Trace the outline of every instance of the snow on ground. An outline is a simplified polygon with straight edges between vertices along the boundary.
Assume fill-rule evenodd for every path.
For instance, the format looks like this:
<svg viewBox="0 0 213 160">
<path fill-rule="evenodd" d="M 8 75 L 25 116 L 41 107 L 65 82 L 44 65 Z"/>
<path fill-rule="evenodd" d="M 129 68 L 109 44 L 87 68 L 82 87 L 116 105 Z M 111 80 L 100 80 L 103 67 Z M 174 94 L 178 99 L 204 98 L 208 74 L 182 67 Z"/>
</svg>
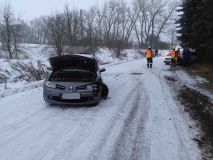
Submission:
<svg viewBox="0 0 213 160">
<path fill-rule="evenodd" d="M 126 49 L 121 52 L 121 56 L 119 58 L 115 55 L 113 50 L 105 48 L 100 48 L 95 54 L 96 59 L 99 61 L 100 65 L 109 64 L 114 64 L 123 62 L 130 61 L 142 58 L 144 56 L 140 54 L 139 54 L 138 50 L 132 49 Z"/>
<path fill-rule="evenodd" d="M 167 84 L 165 77 L 177 76 L 186 84 L 193 86 L 197 83 L 206 83 L 207 81 L 200 77 L 191 77 L 181 70 L 172 71 L 169 66 L 164 65 L 163 60 L 168 51 L 166 50 L 160 51 L 162 58 L 154 58 L 153 69 L 146 69 L 146 59 L 142 58 L 141 51 L 130 49 L 123 51 L 121 58 L 116 58 L 111 50 L 105 48 L 101 48 L 96 52 L 95 57 L 103 67 L 107 69 L 103 74 L 104 82 L 109 86 L 109 98 L 105 101 L 101 101 L 99 105 L 93 108 L 83 107 L 78 108 L 72 107 L 54 106 L 50 106 L 44 102 L 42 95 L 42 87 L 43 81 L 32 82 L 22 81 L 13 82 L 19 73 L 13 70 L 11 65 L 17 62 L 18 60 L 9 61 L 5 59 L 0 59 L 0 72 L 10 77 L 10 81 L 7 85 L 7 90 L 3 89 L 5 84 L 0 84 L 0 126 L 0 160 L 11 159 L 21 160 L 36 159 L 58 160 L 75 159 L 120 159 L 169 160 L 201 160 L 200 152 L 195 142 L 192 140 L 197 131 L 189 128 L 190 122 L 177 102 L 175 98 L 175 94 Z M 34 45 L 28 45 L 24 44 L 25 52 L 29 59 L 20 60 L 23 63 L 32 63 L 36 66 L 37 62 L 41 61 L 45 68 L 48 64 L 48 57 L 53 56 L 53 50 L 48 48 L 48 46 Z"/>
<path fill-rule="evenodd" d="M 203 90 L 200 86 L 199 88 L 200 84 L 207 83 L 211 83 L 208 80 L 202 77 L 195 75 L 191 75 L 182 69 L 180 68 L 177 70 L 175 70 L 175 74 L 176 74 L 175 76 L 182 82 L 180 83 L 187 85 L 188 87 L 196 90 L 202 94 L 207 96 L 207 98 L 208 96 L 210 100 L 213 104 L 213 93 L 211 91 L 204 89 Z M 165 57 L 168 53 L 170 51 L 166 50 L 160 50 L 161 57 Z"/>
<path fill-rule="evenodd" d="M 209 100 L 213 103 L 213 92 L 209 91 L 210 90 L 202 89 L 200 86 L 199 88 L 200 84 L 205 83 L 211 83 L 208 80 L 202 77 L 194 75 L 193 77 L 193 75 L 189 75 L 186 71 L 182 70 L 178 70 L 177 72 L 176 70 L 176 75 L 182 83 L 189 87 L 190 88 L 191 88 L 201 93 L 202 94 L 207 96 L 208 98 L 209 96 Z"/>
<path fill-rule="evenodd" d="M 28 58 L 36 61 L 37 60 L 46 60 L 48 57 L 56 55 L 55 54 L 55 53 L 54 49 L 47 45 L 35 44 L 22 44 L 22 47 L 25 53 L 25 54 Z"/>
<path fill-rule="evenodd" d="M 32 83 L 32 81 L 27 79 L 29 78 L 30 74 L 31 73 L 26 73 L 30 71 L 28 68 L 32 67 L 37 70 L 41 69 L 42 70 L 46 70 L 46 66 L 49 66 L 48 59 L 48 57 L 52 56 L 53 50 L 47 46 L 43 45 L 31 44 L 22 44 L 22 54 L 21 59 L 11 59 L 13 60 L 5 59 L 0 59 L 0 78 L 0 82 L 4 82 L 4 78 L 7 79 L 7 88 L 10 89 L 14 88 L 18 88 L 22 86 L 29 85 L 29 83 Z M 4 83 L 0 83 L 0 94 L 1 96 L 1 92 L 5 92 L 4 87 L 5 89 L 5 85 Z M 28 77 L 24 77 L 27 75 L 28 74 Z M 26 71 L 23 70 L 26 69 Z"/>
<path fill-rule="evenodd" d="M 199 76 L 191 76 L 184 71 L 183 70 L 179 70 L 178 72 L 180 79 L 181 77 L 182 82 L 187 84 L 190 85 L 194 86 L 198 84 L 199 83 L 208 83 L 209 81 L 204 78 L 203 78 Z"/>
<path fill-rule="evenodd" d="M 129 159 L 142 160 L 200 160 L 200 152 L 192 138 L 191 131 L 185 118 L 179 106 L 174 98 L 174 93 L 167 84 L 164 77 L 173 75 L 168 66 L 164 65 L 163 58 L 155 58 L 153 69 L 146 69 L 146 59 L 135 60 L 113 65 L 104 65 L 107 71 L 103 73 L 104 82 L 109 86 L 109 97 L 106 101 L 101 101 L 98 106 L 90 108 L 86 107 L 76 107 L 50 106 L 43 101 L 42 94 L 42 87 L 27 90 L 1 99 L 0 104 L 0 159 L 4 160 L 8 159 L 25 160 L 65 160 L 74 159 L 79 160 L 92 159 L 99 159 L 103 160 L 112 159 L 125 160 Z"/>
</svg>

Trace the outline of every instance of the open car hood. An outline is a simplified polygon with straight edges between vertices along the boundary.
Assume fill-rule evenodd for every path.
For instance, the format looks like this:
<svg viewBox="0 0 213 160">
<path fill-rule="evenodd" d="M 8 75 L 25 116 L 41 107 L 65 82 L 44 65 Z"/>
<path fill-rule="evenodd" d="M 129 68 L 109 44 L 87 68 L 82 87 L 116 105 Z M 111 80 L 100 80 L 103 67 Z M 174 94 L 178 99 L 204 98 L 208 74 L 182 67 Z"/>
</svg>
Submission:
<svg viewBox="0 0 213 160">
<path fill-rule="evenodd" d="M 50 64 L 54 73 L 56 71 L 61 71 L 65 69 L 76 69 L 85 70 L 87 71 L 96 73 L 97 71 L 97 61 L 94 59 L 82 56 L 76 55 L 65 55 L 61 56 L 53 57 L 49 58 Z"/>
</svg>

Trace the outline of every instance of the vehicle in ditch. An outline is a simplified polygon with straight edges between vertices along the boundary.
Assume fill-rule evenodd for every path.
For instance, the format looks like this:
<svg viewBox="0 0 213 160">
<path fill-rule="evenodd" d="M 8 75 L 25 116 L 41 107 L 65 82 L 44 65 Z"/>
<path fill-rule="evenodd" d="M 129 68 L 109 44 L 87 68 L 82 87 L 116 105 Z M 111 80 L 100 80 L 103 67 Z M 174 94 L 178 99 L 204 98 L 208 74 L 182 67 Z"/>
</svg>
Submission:
<svg viewBox="0 0 213 160">
<path fill-rule="evenodd" d="M 44 100 L 50 104 L 81 105 L 90 105 L 92 106 L 97 104 L 102 98 L 106 98 L 106 89 L 108 95 L 108 89 L 106 85 L 102 83 L 101 72 L 105 72 L 105 69 L 99 69 L 98 63 L 95 59 L 79 55 L 66 55 L 62 56 L 53 57 L 49 59 L 51 67 L 51 73 L 45 81 L 43 87 L 43 92 Z"/>
</svg>

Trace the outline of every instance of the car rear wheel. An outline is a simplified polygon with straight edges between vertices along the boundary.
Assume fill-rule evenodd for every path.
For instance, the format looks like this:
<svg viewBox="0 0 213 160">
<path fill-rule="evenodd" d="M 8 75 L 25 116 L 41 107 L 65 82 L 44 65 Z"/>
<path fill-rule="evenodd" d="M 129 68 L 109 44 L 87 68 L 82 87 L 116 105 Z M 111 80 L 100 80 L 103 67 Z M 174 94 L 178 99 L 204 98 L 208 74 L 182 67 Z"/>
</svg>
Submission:
<svg viewBox="0 0 213 160">
<path fill-rule="evenodd" d="M 103 82 L 101 85 L 102 85 L 101 96 L 103 99 L 107 99 L 109 90 L 107 86 L 107 84 L 106 86 Z"/>
</svg>

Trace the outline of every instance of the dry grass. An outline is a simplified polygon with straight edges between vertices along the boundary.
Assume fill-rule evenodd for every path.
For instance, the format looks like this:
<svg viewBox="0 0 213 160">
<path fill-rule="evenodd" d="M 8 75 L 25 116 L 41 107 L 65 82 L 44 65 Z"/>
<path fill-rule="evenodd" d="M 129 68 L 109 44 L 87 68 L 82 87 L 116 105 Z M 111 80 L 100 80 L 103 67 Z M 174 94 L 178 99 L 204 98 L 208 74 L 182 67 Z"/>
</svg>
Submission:
<svg viewBox="0 0 213 160">
<path fill-rule="evenodd" d="M 201 65 L 199 71 L 200 72 L 209 76 L 213 76 L 213 66 L 203 65 Z"/>
<path fill-rule="evenodd" d="M 187 71 L 192 75 L 197 75 L 202 77 L 208 79 L 208 80 L 213 82 L 213 66 L 209 65 L 193 65 L 191 66 L 186 68 L 186 72 Z"/>
<path fill-rule="evenodd" d="M 198 64 L 194 65 L 184 68 L 186 72 L 190 74 L 188 75 L 194 76 L 198 76 L 202 78 L 204 78 L 208 81 L 204 83 L 197 84 L 197 88 L 198 87 L 202 89 L 204 89 L 210 92 L 211 93 L 213 93 L 213 66 L 209 65 L 196 65 Z"/>
</svg>

